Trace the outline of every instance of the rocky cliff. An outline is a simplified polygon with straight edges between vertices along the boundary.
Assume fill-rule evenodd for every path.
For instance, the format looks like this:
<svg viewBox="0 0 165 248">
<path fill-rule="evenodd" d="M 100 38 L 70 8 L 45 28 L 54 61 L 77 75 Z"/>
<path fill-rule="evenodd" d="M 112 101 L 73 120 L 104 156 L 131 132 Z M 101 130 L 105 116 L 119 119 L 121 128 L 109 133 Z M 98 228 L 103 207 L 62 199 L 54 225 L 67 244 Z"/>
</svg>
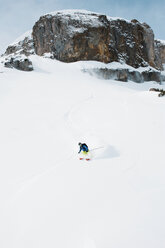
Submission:
<svg viewBox="0 0 165 248">
<path fill-rule="evenodd" d="M 5 66 L 9 68 L 15 68 L 19 70 L 28 71 L 32 71 L 33 69 L 32 63 L 28 57 L 33 54 L 35 54 L 34 48 L 34 44 L 33 39 L 31 33 L 33 32 L 29 31 L 28 31 L 14 42 L 13 44 L 9 45 L 7 49 L 6 50 L 5 55 L 4 53 L 1 57 L 2 64 L 3 62 Z"/>
<path fill-rule="evenodd" d="M 34 46 L 36 54 L 41 55 L 45 53 L 51 53 L 54 58 L 66 62 L 70 62 L 82 60 L 95 60 L 107 63 L 115 61 L 121 61 L 136 68 L 149 65 L 157 69 L 162 69 L 162 63 L 161 59 L 157 59 L 155 52 L 154 34 L 151 28 L 145 23 L 140 23 L 136 20 L 132 20 L 131 22 L 120 19 L 113 19 L 104 15 L 101 15 L 89 12 L 71 11 L 64 12 L 58 12 L 46 15 L 41 17 L 38 22 L 36 22 L 33 28 L 33 34 Z"/>
<path fill-rule="evenodd" d="M 107 16 L 86 11 L 70 10 L 66 11 L 59 11 L 42 16 L 35 24 L 32 30 L 32 34 L 30 37 L 26 37 L 17 43 L 8 47 L 5 54 L 9 58 L 6 62 L 6 66 L 15 67 L 13 61 L 16 56 L 23 54 L 26 56 L 26 64 L 29 55 L 36 54 L 42 57 L 45 53 L 49 53 L 50 57 L 65 62 L 73 62 L 83 60 L 94 60 L 106 63 L 115 62 L 113 61 L 125 63 L 135 68 L 150 66 L 161 71 L 163 68 L 163 63 L 165 63 L 165 44 L 159 41 L 154 40 L 154 35 L 152 29 L 147 24 L 138 22 L 137 20 L 128 21 L 118 18 L 112 18 Z"/>
<path fill-rule="evenodd" d="M 162 71 L 163 69 L 163 64 L 165 64 L 165 41 L 155 40 L 155 62 Z"/>
<path fill-rule="evenodd" d="M 145 23 L 141 24 L 136 20 L 132 20 L 131 22 L 128 22 L 124 20 L 110 20 L 110 47 L 111 55 L 110 57 L 111 61 L 123 61 L 129 65 L 134 66 L 132 67 L 137 68 L 140 66 L 145 66 L 149 65 L 155 68 L 161 68 L 155 63 L 154 40 L 154 35 L 152 29 L 146 24 Z"/>
<path fill-rule="evenodd" d="M 65 13 L 61 12 L 57 12 L 56 14 L 48 15 L 41 17 L 38 22 L 37 21 L 33 28 L 33 33 L 34 45 L 36 54 L 41 55 L 45 53 L 51 53 L 53 57 L 59 60 L 66 62 L 72 62 L 82 60 L 94 60 L 101 61 L 106 63 L 110 62 L 110 56 L 109 45 L 110 41 L 109 28 L 109 22 L 106 16 L 85 12 L 76 12 L 72 13 L 68 12 Z"/>
</svg>

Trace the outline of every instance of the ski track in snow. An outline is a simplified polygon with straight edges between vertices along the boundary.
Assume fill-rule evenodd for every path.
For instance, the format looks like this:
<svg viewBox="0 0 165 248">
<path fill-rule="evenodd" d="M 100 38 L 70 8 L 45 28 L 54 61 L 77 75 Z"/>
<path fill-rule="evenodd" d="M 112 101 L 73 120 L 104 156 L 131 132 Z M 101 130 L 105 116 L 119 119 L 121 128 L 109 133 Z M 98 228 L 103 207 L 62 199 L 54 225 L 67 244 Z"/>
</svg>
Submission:
<svg viewBox="0 0 165 248">
<path fill-rule="evenodd" d="M 1 196 L 2 204 L 0 213 L 1 219 L 0 230 L 1 234 L 0 243 L 1 248 L 28 248 L 63 247 L 82 248 L 104 248 L 109 247 L 138 248 L 155 247 L 164 248 L 165 240 L 163 224 L 165 220 L 164 210 L 165 206 L 164 193 L 165 192 L 163 154 L 165 135 L 163 131 L 165 121 L 163 113 L 164 99 L 158 98 L 156 94 L 147 91 L 149 87 L 155 85 L 151 83 L 141 85 L 94 79 L 79 72 L 77 64 L 68 65 L 51 60 L 33 57 L 35 71 L 29 74 L 5 69 L 2 75 L 0 110 L 1 118 L 1 165 Z M 86 142 L 93 153 L 93 159 L 89 162 L 78 161 L 78 142 Z M 11 159 L 5 156 L 10 153 Z M 17 156 L 21 156 L 20 161 Z"/>
<path fill-rule="evenodd" d="M 72 114 L 73 116 L 75 112 L 79 111 L 80 107 L 81 106 L 85 103 L 91 101 L 93 98 L 93 96 L 91 96 L 86 99 L 83 100 L 78 103 L 77 103 L 65 114 L 63 119 L 62 120 L 66 126 L 67 130 L 69 128 L 68 132 L 71 132 L 73 137 L 75 141 L 77 141 L 79 137 L 84 137 L 85 135 L 81 127 L 78 127 L 74 121 L 73 123 Z M 33 177 L 26 181 L 22 182 L 22 186 L 20 188 L 12 198 L 10 202 L 10 204 L 16 200 L 24 191 L 34 183 L 36 183 L 39 178 L 43 177 L 47 174 L 48 174 L 53 170 L 54 170 L 63 164 L 71 159 L 75 155 L 74 151 L 73 154 L 67 158 L 65 158 L 55 164 L 55 165 L 48 169 L 44 171 L 33 176 Z M 92 150 L 99 149 L 99 148 L 96 148 Z M 100 148 L 105 148 L 106 147 L 102 147 Z M 92 131 L 89 132 L 92 133 Z"/>
<path fill-rule="evenodd" d="M 69 111 L 69 112 L 66 113 L 64 120 L 65 121 L 67 122 L 67 125 L 71 131 L 74 139 L 77 140 L 82 136 L 85 136 L 85 132 L 82 127 L 81 127 L 73 121 L 73 117 L 71 117 L 75 114 L 74 113 L 79 111 L 81 106 L 85 104 L 83 103 L 90 102 L 93 98 L 93 96 L 89 96 L 91 97 L 87 97 L 87 98 L 82 100 L 74 105 Z M 90 132 L 92 132 L 91 130 Z"/>
<path fill-rule="evenodd" d="M 77 121 L 78 117 L 76 115 L 77 112 L 81 112 L 81 108 L 86 104 L 90 105 L 95 98 L 93 93 L 92 95 L 82 100 L 70 109 L 68 113 L 66 113 L 65 118 L 66 123 L 69 128 L 69 130 L 72 134 L 75 141 L 79 140 L 88 144 L 88 142 L 96 146 L 95 142 L 99 145 L 96 148 L 92 147 L 90 149 L 91 154 L 92 152 L 92 159 L 105 159 L 112 158 L 118 156 L 119 156 L 119 154 L 114 147 L 108 144 L 96 134 L 93 130 L 89 128 L 85 130 L 83 128 L 83 118 L 79 118 L 79 122 L 82 122 L 82 124 L 78 126 Z"/>
</svg>

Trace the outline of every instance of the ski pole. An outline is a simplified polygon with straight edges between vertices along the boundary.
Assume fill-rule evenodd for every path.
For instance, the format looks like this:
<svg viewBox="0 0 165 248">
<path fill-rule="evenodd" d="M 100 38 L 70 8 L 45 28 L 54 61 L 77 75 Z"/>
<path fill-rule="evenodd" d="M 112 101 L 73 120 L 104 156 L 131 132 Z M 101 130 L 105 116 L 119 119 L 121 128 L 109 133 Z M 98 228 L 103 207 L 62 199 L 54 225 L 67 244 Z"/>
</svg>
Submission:
<svg viewBox="0 0 165 248">
<path fill-rule="evenodd" d="M 91 149 L 90 151 L 94 151 L 95 150 L 104 148 L 104 146 L 100 147 L 99 147 Z"/>
</svg>

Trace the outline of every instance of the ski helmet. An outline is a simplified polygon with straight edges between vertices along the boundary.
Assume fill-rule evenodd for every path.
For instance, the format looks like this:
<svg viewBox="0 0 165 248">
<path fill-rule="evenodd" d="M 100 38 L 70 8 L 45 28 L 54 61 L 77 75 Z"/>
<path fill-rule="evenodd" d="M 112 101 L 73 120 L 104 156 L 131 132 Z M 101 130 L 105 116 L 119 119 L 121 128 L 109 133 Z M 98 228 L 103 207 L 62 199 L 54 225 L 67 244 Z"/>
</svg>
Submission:
<svg viewBox="0 0 165 248">
<path fill-rule="evenodd" d="M 81 143 L 79 141 L 78 145 L 81 146 Z"/>
</svg>

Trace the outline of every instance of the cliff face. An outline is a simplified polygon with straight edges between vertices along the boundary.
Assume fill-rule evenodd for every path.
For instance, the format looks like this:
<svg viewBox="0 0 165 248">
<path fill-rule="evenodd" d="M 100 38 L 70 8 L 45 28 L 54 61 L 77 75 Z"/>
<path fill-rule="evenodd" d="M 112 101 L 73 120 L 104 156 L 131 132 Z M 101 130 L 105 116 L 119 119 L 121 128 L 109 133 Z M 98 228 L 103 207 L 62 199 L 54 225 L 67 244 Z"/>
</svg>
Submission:
<svg viewBox="0 0 165 248">
<path fill-rule="evenodd" d="M 135 68 L 141 67 L 151 66 L 156 69 L 161 70 L 163 69 L 163 63 L 165 63 L 165 44 L 159 41 L 155 41 L 152 29 L 145 23 L 140 24 L 137 20 L 127 21 L 119 18 L 115 19 L 102 15 L 86 11 L 71 11 L 60 11 L 42 16 L 35 24 L 31 32 L 33 33 L 18 42 L 8 47 L 5 54 L 7 57 L 6 66 L 16 67 L 19 63 L 14 63 L 12 62 L 22 54 L 26 56 L 26 66 L 27 64 L 28 56 L 32 54 L 36 54 L 40 56 L 44 55 L 45 53 L 49 53 L 50 57 L 65 62 L 73 62 L 83 60 L 94 60 L 109 63 L 114 61 L 119 62 L 123 62 Z M 22 69 L 22 67 L 16 69 Z"/>
<path fill-rule="evenodd" d="M 82 60 L 95 60 L 107 63 L 114 61 L 122 61 L 136 68 L 140 66 L 144 66 L 148 65 L 161 70 L 161 65 L 155 61 L 154 35 L 152 29 L 145 23 L 142 24 L 135 20 L 130 22 L 120 19 L 114 20 L 105 16 L 88 12 L 57 12 L 57 13 L 44 16 L 40 18 L 33 28 L 33 37 L 35 50 L 36 54 L 41 55 L 45 53 L 50 53 L 57 59 L 66 62 L 70 62 Z"/>
<path fill-rule="evenodd" d="M 115 21 L 110 21 L 110 45 L 111 57 L 111 61 L 123 61 L 129 65 L 133 66 L 133 67 L 137 68 L 140 66 L 144 66 L 149 65 L 153 67 L 156 67 L 154 60 L 155 56 L 154 49 L 154 35 L 152 30 L 149 26 L 145 24 L 140 24 L 138 21 L 134 20 L 130 21 L 132 22 L 127 22 L 123 20 L 113 20 Z"/>
<path fill-rule="evenodd" d="M 36 54 L 41 55 L 45 53 L 51 53 L 53 57 L 59 60 L 66 62 L 72 62 L 82 60 L 94 60 L 101 61 L 107 63 L 110 61 L 110 53 L 109 49 L 110 37 L 110 27 L 109 22 L 106 16 L 93 14 L 83 13 L 65 14 L 60 12 L 55 15 L 48 15 L 41 17 L 39 21 L 34 25 L 33 30 L 33 37 L 35 50 Z"/>
<path fill-rule="evenodd" d="M 160 40 L 155 40 L 155 62 L 157 66 L 158 67 L 162 69 L 163 69 L 163 64 L 165 64 L 165 42 L 161 42 Z"/>
</svg>

